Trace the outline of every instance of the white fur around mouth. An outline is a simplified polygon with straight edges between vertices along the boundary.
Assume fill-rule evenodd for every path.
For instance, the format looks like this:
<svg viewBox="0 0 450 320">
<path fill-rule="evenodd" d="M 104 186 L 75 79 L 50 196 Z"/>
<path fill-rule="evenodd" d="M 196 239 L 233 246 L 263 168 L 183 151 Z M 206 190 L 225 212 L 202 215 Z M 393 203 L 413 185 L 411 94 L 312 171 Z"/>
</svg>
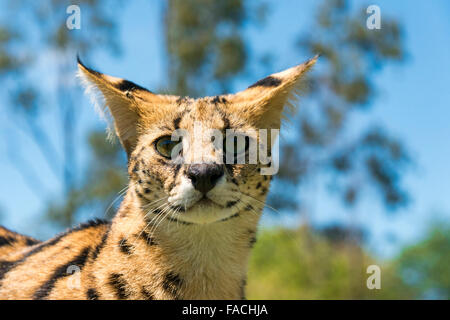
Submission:
<svg viewBox="0 0 450 320">
<path fill-rule="evenodd" d="M 208 224 L 216 222 L 223 221 L 227 220 L 233 217 L 238 217 L 237 212 L 231 208 L 226 208 L 225 206 L 218 204 L 214 201 L 208 198 L 202 198 L 185 209 L 179 210 L 177 214 L 170 217 L 169 221 L 178 221 L 184 224 Z"/>
</svg>

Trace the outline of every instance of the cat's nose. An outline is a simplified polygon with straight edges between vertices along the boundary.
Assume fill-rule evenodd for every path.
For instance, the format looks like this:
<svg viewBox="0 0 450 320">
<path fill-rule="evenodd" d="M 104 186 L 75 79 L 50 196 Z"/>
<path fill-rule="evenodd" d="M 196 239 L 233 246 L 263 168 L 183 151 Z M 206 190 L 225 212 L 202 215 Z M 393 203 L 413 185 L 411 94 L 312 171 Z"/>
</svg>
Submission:
<svg viewBox="0 0 450 320">
<path fill-rule="evenodd" d="M 209 164 L 203 163 L 201 164 L 196 164 L 190 165 L 187 171 L 187 176 L 191 181 L 195 189 L 205 194 L 213 188 L 219 179 L 223 176 L 224 172 L 223 165 L 207 163 Z"/>
</svg>

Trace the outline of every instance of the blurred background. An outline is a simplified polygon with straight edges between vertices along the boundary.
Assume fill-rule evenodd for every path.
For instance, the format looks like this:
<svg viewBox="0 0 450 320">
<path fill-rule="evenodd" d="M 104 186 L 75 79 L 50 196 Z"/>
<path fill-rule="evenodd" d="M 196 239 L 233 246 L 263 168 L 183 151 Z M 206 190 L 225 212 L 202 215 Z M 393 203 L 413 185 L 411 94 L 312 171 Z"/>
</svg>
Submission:
<svg viewBox="0 0 450 320">
<path fill-rule="evenodd" d="M 77 52 L 87 65 L 102 72 L 131 80 L 156 92 L 192 96 L 213 95 L 241 90 L 262 77 L 300 63 L 318 53 L 322 55 L 309 77 L 309 87 L 293 120 L 282 129 L 280 171 L 273 184 L 258 236 L 251 260 L 247 292 L 248 299 L 450 299 L 450 145 L 450 89 L 450 1 L 393 1 L 235 0 L 219 1 L 197 0 L 108 1 L 104 0 L 65 1 L 47 0 L 36 1 L 0 0 L 0 177 L 0 223 L 16 231 L 45 239 L 79 222 L 96 217 L 111 218 L 120 203 L 119 191 L 126 186 L 126 156 L 117 143 L 106 142 L 105 127 L 75 77 Z M 381 289 L 369 290 L 366 285 L 367 267 L 374 264 L 381 267 Z M 366 28 L 367 7 L 374 4 L 380 7 L 381 30 Z M 67 6 L 79 5 L 81 21 L 80 29 L 68 29 L 65 22 L 73 12 L 66 13 Z"/>
</svg>

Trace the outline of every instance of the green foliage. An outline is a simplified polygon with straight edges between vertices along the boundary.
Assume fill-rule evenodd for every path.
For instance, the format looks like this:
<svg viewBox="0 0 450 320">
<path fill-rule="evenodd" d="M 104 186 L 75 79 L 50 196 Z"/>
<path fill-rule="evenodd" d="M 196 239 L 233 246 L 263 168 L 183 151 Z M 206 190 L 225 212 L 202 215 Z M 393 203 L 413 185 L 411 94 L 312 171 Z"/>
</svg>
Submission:
<svg viewBox="0 0 450 320">
<path fill-rule="evenodd" d="M 450 275 L 449 271 L 450 261 L 450 226 L 445 225 L 437 226 L 430 230 L 429 235 L 421 242 L 415 245 L 405 248 L 393 264 L 395 269 L 404 282 L 409 286 L 414 293 L 416 297 L 428 299 L 450 299 Z"/>
<path fill-rule="evenodd" d="M 414 299 L 427 298 L 450 299 L 450 280 L 448 270 L 450 259 L 450 231 L 448 227 L 440 227 L 433 229 L 423 241 L 405 248 L 399 256 L 387 261 L 380 261 L 366 253 L 351 237 L 338 239 L 310 229 L 303 227 L 297 230 L 287 229 L 263 229 L 260 233 L 250 261 L 247 295 L 247 299 Z M 367 278 L 371 275 L 366 273 L 367 267 L 373 263 L 381 267 L 381 289 L 368 289 L 366 285 Z"/>
</svg>

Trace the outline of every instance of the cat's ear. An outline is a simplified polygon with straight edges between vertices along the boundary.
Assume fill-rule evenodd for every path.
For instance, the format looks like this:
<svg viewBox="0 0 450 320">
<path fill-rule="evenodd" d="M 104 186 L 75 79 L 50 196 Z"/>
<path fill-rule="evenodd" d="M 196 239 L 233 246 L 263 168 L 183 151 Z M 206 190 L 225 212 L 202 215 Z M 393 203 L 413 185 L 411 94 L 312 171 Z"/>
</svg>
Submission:
<svg viewBox="0 0 450 320">
<path fill-rule="evenodd" d="M 85 66 L 77 56 L 79 73 L 78 73 L 89 94 L 94 98 L 94 102 L 99 112 L 103 115 L 105 115 L 104 111 L 109 111 L 114 125 L 115 131 L 128 155 L 129 156 L 136 146 L 137 141 L 139 120 L 142 115 L 142 107 L 139 100 L 146 101 L 151 101 L 153 96 L 157 96 L 146 89 L 138 85 L 126 80 L 106 75 L 91 69 Z M 97 101 L 100 97 L 101 101 Z"/>
<path fill-rule="evenodd" d="M 263 79 L 256 82 L 245 90 L 233 95 L 229 97 L 232 103 L 234 110 L 251 121 L 254 121 L 256 125 L 266 128 L 279 128 L 283 112 L 285 106 L 292 106 L 302 86 L 302 80 L 307 71 L 317 62 L 318 54 L 315 57 L 301 64 L 278 73 L 273 74 Z"/>
</svg>

